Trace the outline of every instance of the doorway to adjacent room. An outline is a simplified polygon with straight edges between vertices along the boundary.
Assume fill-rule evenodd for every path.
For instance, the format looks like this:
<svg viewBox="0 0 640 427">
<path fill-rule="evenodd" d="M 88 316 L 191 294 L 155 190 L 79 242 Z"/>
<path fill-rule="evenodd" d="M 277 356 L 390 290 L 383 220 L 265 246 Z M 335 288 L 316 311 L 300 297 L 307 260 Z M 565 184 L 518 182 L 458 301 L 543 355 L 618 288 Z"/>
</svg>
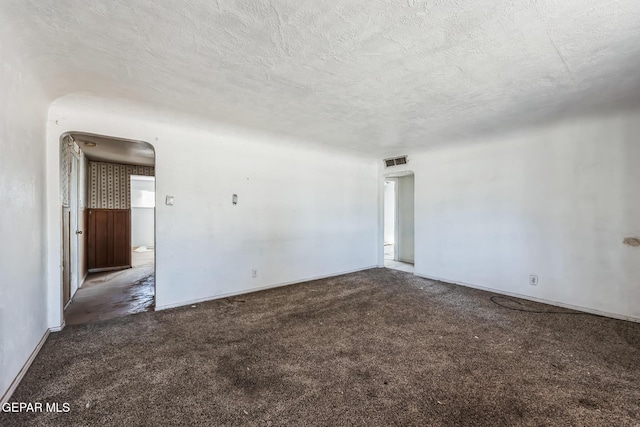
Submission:
<svg viewBox="0 0 640 427">
<path fill-rule="evenodd" d="M 61 187 L 63 194 L 63 235 L 69 244 L 63 247 L 63 287 L 65 324 L 70 325 L 97 321 L 134 313 L 153 310 L 155 305 L 155 151 L 148 143 L 80 133 L 68 133 L 61 138 Z M 75 252 L 72 245 L 74 236 L 80 236 Z M 78 170 L 76 185 L 73 180 L 73 170 Z M 68 266 L 77 265 L 78 274 Z"/>
<path fill-rule="evenodd" d="M 385 177 L 384 184 L 384 263 L 384 267 L 414 273 L 414 174 L 405 174 L 401 176 L 393 176 Z"/>
</svg>

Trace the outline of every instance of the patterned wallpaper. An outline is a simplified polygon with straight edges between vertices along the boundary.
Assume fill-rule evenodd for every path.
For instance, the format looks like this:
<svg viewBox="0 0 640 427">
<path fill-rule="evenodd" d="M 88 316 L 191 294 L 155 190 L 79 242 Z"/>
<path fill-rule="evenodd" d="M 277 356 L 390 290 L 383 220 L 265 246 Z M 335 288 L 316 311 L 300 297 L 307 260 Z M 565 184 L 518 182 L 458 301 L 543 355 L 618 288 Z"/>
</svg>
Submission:
<svg viewBox="0 0 640 427">
<path fill-rule="evenodd" d="M 60 170 L 61 170 L 60 179 L 61 177 L 60 188 L 62 205 L 65 207 L 70 207 L 70 192 L 71 170 L 72 155 L 71 150 L 71 142 L 66 135 L 61 145 Z"/>
<path fill-rule="evenodd" d="M 153 167 L 128 165 L 98 162 L 89 161 L 89 199 L 88 208 L 116 209 L 130 209 L 130 175 L 137 175 L 154 176 L 155 172 Z"/>
</svg>

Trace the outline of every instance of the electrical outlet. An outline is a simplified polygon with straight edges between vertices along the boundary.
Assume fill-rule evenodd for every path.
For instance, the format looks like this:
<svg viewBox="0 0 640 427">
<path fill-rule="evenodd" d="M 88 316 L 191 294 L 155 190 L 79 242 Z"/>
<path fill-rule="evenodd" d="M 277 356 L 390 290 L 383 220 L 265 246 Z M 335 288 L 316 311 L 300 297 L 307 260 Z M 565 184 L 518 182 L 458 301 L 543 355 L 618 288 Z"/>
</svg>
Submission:
<svg viewBox="0 0 640 427">
<path fill-rule="evenodd" d="M 533 286 L 537 286 L 538 284 L 538 276 L 536 275 L 530 275 L 529 280 L 529 284 Z"/>
<path fill-rule="evenodd" d="M 257 269 L 252 269 L 252 276 L 253 278 L 257 278 L 258 277 L 258 273 Z"/>
</svg>

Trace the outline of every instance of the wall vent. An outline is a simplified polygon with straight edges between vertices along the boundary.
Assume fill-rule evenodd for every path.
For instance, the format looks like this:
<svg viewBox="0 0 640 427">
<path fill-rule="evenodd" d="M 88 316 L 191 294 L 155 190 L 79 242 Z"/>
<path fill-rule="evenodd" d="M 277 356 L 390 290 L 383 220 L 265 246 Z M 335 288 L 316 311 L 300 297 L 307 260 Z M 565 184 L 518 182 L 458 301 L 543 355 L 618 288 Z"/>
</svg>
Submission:
<svg viewBox="0 0 640 427">
<path fill-rule="evenodd" d="M 399 165 L 403 165 L 407 164 L 407 155 L 395 158 L 384 159 L 385 167 L 390 167 Z"/>
</svg>

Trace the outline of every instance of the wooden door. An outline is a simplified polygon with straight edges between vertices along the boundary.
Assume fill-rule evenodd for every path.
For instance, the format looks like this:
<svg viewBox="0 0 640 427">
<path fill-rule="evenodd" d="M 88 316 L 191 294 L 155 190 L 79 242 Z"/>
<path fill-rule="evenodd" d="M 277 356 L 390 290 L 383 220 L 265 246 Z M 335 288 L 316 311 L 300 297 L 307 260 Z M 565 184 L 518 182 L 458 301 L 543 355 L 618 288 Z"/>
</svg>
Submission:
<svg viewBox="0 0 640 427">
<path fill-rule="evenodd" d="M 88 234 L 88 266 L 89 270 L 118 268 L 117 267 L 127 268 L 131 266 L 131 249 L 130 210 L 126 209 L 89 209 Z"/>
<path fill-rule="evenodd" d="M 63 277 L 63 307 L 65 307 L 70 299 L 70 292 L 71 274 L 70 261 L 71 255 L 70 251 L 71 247 L 71 233 L 70 220 L 71 216 L 70 209 L 62 207 L 62 214 L 63 221 L 62 234 L 63 247 L 62 256 L 62 263 L 63 269 L 62 273 Z"/>
</svg>

